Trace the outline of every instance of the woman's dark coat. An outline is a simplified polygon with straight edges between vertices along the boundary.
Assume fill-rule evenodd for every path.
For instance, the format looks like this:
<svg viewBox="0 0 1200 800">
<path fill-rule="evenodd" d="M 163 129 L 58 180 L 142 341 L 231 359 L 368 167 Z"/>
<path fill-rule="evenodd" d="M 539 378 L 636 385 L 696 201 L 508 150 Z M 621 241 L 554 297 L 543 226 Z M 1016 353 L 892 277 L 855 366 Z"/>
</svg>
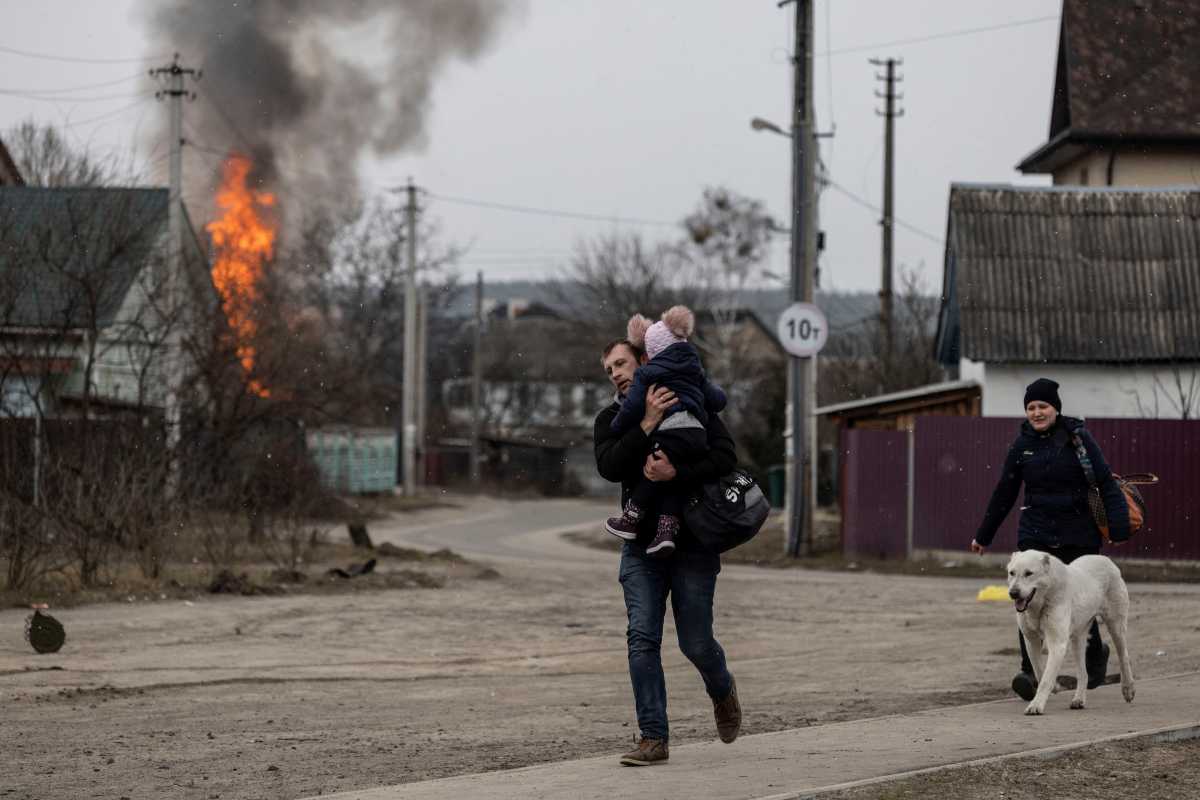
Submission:
<svg viewBox="0 0 1200 800">
<path fill-rule="evenodd" d="M 1119 542 L 1130 538 L 1130 526 L 1126 500 L 1096 442 L 1079 419 L 1059 415 L 1054 426 L 1044 433 L 1037 432 L 1028 421 L 1023 422 L 1018 436 L 1009 449 L 1001 475 L 975 538 L 980 545 L 988 546 L 1014 503 L 1023 483 L 1025 492 L 1018 530 L 1019 548 L 1023 550 L 1066 547 L 1098 548 L 1103 540 L 1090 512 L 1086 496 L 1090 487 L 1071 439 L 1071 434 L 1078 434 L 1087 450 L 1107 513 L 1111 541 Z"/>
</svg>

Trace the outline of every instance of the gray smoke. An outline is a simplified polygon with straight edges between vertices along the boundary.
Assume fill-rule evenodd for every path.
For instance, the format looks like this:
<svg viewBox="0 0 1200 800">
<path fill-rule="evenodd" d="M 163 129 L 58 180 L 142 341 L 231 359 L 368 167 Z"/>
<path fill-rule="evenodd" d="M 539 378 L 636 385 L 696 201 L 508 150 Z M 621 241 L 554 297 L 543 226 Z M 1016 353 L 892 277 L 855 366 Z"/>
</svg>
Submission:
<svg viewBox="0 0 1200 800">
<path fill-rule="evenodd" d="M 255 180 L 263 186 L 335 203 L 358 198 L 357 162 L 362 153 L 394 154 L 423 144 L 434 85 L 440 71 L 455 59 L 472 60 L 494 40 L 506 16 L 523 7 L 523 0 L 168 0 L 144 0 L 145 15 L 158 48 L 179 52 L 184 65 L 203 68 L 202 80 L 187 87 L 203 97 L 184 108 L 185 137 L 196 144 L 196 155 L 206 154 L 203 148 L 240 151 L 253 159 Z M 213 169 L 199 176 L 189 157 L 189 186 L 197 188 L 196 178 L 210 179 Z M 207 152 L 209 165 L 221 157 Z"/>
</svg>

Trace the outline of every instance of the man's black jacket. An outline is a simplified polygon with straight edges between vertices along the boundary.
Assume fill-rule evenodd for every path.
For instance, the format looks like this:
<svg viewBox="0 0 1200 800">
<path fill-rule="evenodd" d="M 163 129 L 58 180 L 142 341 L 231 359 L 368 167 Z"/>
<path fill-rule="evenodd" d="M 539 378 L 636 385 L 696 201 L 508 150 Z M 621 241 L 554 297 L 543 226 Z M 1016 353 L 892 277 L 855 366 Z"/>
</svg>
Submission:
<svg viewBox="0 0 1200 800">
<path fill-rule="evenodd" d="M 611 430 L 611 423 L 620 409 L 620 403 L 615 401 L 597 415 L 594 424 L 594 447 L 598 472 L 604 479 L 622 484 L 622 507 L 627 502 L 634 487 L 643 477 L 643 469 L 651 448 L 651 438 L 644 433 L 639 423 L 623 433 L 616 433 Z M 737 465 L 734 440 L 717 414 L 709 414 L 708 423 L 706 427 L 709 451 L 704 457 L 691 463 L 672 464 L 676 470 L 676 477 L 671 483 L 673 487 L 695 486 L 729 474 Z M 643 537 L 655 523 L 654 519 L 643 520 Z M 681 537 L 681 544 L 692 541 L 690 536 Z"/>
<path fill-rule="evenodd" d="M 1084 444 L 1103 498 L 1112 541 L 1124 541 L 1130 537 L 1129 515 L 1125 499 L 1094 439 L 1078 418 L 1059 416 L 1054 426 L 1045 433 L 1038 433 L 1027 420 L 1022 423 L 1018 436 L 1010 447 L 998 482 L 975 540 L 987 547 L 1013 505 L 1023 482 L 1025 497 L 1018 529 L 1019 544 L 1022 548 L 1099 547 L 1103 541 L 1089 510 L 1087 495 L 1090 487 L 1071 439 L 1071 434 L 1077 434 Z"/>
</svg>

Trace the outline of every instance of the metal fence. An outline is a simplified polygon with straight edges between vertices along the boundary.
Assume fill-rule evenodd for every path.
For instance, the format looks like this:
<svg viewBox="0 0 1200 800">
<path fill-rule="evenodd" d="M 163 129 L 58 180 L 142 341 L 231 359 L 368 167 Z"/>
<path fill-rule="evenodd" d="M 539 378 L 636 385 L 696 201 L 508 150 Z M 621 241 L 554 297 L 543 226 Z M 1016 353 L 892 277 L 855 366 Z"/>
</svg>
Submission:
<svg viewBox="0 0 1200 800">
<path fill-rule="evenodd" d="M 906 553 L 907 521 L 908 435 L 904 432 L 849 429 L 843 432 L 842 443 L 843 471 L 841 489 L 844 551 L 850 555 L 881 557 L 904 557 Z"/>
<path fill-rule="evenodd" d="M 843 548 L 849 554 L 900 557 L 922 550 L 966 550 L 981 519 L 1006 454 L 1020 423 L 1019 418 L 919 417 L 912 432 L 849 430 L 842 433 L 843 485 Z M 1107 550 L 1112 556 L 1200 561 L 1200 436 L 1199 421 L 1100 419 L 1086 422 L 1115 472 L 1155 472 L 1162 480 L 1158 486 L 1146 487 L 1147 525 L 1129 544 Z M 1022 499 L 1018 499 L 991 547 L 996 552 L 1015 549 L 1017 520 Z"/>
</svg>

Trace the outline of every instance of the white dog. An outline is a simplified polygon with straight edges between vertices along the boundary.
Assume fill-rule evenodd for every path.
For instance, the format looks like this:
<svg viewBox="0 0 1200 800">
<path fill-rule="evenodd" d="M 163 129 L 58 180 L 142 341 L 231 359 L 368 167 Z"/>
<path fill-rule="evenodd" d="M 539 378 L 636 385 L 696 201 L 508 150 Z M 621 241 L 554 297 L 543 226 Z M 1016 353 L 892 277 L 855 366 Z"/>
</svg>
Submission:
<svg viewBox="0 0 1200 800">
<path fill-rule="evenodd" d="M 1073 643 L 1076 654 L 1077 682 L 1070 708 L 1079 710 L 1085 707 L 1087 680 L 1085 648 L 1091 622 L 1097 616 L 1102 617 L 1111 636 L 1120 664 L 1122 693 L 1127 703 L 1134 699 L 1134 680 L 1126 639 L 1129 602 L 1127 588 L 1118 568 L 1108 557 L 1086 554 L 1068 565 L 1052 555 L 1036 550 L 1013 553 L 1008 566 L 1009 595 L 1014 601 L 1019 627 L 1025 638 L 1038 683 L 1036 695 L 1024 710 L 1027 715 L 1042 715 L 1048 697 L 1054 688 L 1069 645 Z"/>
</svg>

